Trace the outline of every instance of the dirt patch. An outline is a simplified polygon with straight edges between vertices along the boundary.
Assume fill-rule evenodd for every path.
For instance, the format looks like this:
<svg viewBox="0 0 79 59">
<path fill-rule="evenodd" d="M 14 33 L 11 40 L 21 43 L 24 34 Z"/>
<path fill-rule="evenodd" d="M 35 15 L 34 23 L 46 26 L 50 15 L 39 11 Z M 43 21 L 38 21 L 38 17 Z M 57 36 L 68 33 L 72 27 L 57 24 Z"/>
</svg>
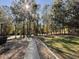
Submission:
<svg viewBox="0 0 79 59">
<path fill-rule="evenodd" d="M 28 42 L 25 40 L 21 40 L 23 39 L 17 40 L 13 39 L 11 40 L 7 40 L 9 41 L 5 44 L 1 46 L 0 47 L 0 59 L 23 59 L 25 54 L 25 52 Z"/>
</svg>

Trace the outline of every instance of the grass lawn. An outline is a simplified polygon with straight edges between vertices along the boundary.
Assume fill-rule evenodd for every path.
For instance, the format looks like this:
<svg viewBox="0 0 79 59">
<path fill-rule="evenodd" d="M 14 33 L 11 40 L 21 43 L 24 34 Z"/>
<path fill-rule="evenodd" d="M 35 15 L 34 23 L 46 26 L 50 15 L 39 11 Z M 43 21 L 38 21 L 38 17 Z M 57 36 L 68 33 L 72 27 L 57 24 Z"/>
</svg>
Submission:
<svg viewBox="0 0 79 59">
<path fill-rule="evenodd" d="M 59 54 L 65 59 L 79 59 L 79 37 L 71 36 L 56 36 L 54 37 L 44 37 L 43 42 L 45 42 L 46 45 L 50 48 L 52 49 L 50 50 L 53 50 L 57 52 Z"/>
</svg>

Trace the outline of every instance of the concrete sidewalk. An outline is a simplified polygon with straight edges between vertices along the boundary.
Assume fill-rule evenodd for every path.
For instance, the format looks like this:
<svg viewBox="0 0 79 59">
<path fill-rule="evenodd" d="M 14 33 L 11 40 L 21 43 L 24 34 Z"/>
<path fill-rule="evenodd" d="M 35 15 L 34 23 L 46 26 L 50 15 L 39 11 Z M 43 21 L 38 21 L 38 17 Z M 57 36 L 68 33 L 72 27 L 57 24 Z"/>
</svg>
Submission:
<svg viewBox="0 0 79 59">
<path fill-rule="evenodd" d="M 15 35 L 11 36 L 6 39 L 15 39 Z M 17 35 L 16 38 L 20 38 L 20 35 Z"/>
<path fill-rule="evenodd" d="M 30 38 L 29 39 L 28 38 L 29 44 L 26 50 L 26 55 L 25 53 L 24 59 L 40 59 L 39 53 L 38 52 L 36 43 L 34 39 Z"/>
</svg>

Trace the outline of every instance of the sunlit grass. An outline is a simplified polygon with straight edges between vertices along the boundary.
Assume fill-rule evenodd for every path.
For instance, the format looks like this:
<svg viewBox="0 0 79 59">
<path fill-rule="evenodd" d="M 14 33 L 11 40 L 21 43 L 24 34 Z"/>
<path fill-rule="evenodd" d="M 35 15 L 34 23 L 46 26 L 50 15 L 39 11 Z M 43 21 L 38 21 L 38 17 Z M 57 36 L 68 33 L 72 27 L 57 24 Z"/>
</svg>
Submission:
<svg viewBox="0 0 79 59">
<path fill-rule="evenodd" d="M 65 59 L 79 59 L 79 37 L 68 36 L 64 37 L 66 36 L 59 36 L 57 37 L 51 37 L 53 38 L 47 37 L 43 37 L 46 39 L 44 40 L 43 40 L 47 46 L 51 48 L 53 51 L 53 49 L 58 53 Z"/>
</svg>

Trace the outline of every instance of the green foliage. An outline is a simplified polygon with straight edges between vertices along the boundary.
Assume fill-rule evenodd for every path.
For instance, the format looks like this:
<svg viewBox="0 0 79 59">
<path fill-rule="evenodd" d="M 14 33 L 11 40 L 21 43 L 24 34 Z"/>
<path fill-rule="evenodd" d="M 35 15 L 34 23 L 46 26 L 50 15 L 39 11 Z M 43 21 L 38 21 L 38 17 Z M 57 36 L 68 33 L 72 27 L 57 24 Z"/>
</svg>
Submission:
<svg viewBox="0 0 79 59">
<path fill-rule="evenodd" d="M 79 29 L 79 17 L 78 16 L 79 16 L 79 3 L 74 1 L 74 0 L 71 1 L 71 0 L 68 0 L 63 2 L 63 0 L 57 0 L 51 6 L 48 7 L 47 5 L 44 10 L 44 8 L 43 19 L 44 20 L 43 23 L 45 25 L 45 24 L 50 24 L 50 25 L 48 25 L 49 28 L 47 29 L 50 30 L 50 28 L 51 28 L 52 31 L 56 30 L 55 31 L 59 31 L 60 30 L 60 31 L 64 29 L 64 32 L 65 32 L 65 28 L 68 28 L 68 32 L 72 32 L 73 33 L 75 32 L 75 33 L 78 33 L 75 31 L 76 29 Z M 74 29 L 74 32 L 73 32 Z M 52 26 L 50 27 L 50 26 Z M 64 2 L 65 2 L 65 3 Z M 52 25 L 51 25 L 52 24 Z"/>
<path fill-rule="evenodd" d="M 1 28 L 3 30 L 3 33 L 6 33 L 6 34 L 12 34 L 14 30 L 13 18 L 10 15 L 8 15 L 8 12 L 6 12 L 3 7 L 0 7 L 0 31 L 1 31 Z M 2 25 L 1 25 L 2 24 Z M 2 26 L 2 27 L 1 26 Z M 0 32 L 1 33 L 1 32 Z"/>
<path fill-rule="evenodd" d="M 38 18 L 37 14 L 38 6 L 35 1 L 36 0 L 30 1 L 32 0 L 27 1 L 29 0 L 19 0 L 16 4 L 16 0 L 14 3 L 11 7 L 12 13 L 14 15 L 15 19 L 16 31 L 18 33 L 20 33 L 26 30 L 23 30 L 23 26 L 26 28 L 27 27 L 26 31 L 28 31 L 27 34 L 30 32 L 32 33 L 36 33 L 36 29 L 38 25 Z M 34 26 L 32 28 L 32 23 Z M 23 21 L 24 23 L 23 25 L 22 23 Z M 25 25 L 26 22 L 28 24 Z M 20 28 L 19 26 L 20 24 Z"/>
</svg>

